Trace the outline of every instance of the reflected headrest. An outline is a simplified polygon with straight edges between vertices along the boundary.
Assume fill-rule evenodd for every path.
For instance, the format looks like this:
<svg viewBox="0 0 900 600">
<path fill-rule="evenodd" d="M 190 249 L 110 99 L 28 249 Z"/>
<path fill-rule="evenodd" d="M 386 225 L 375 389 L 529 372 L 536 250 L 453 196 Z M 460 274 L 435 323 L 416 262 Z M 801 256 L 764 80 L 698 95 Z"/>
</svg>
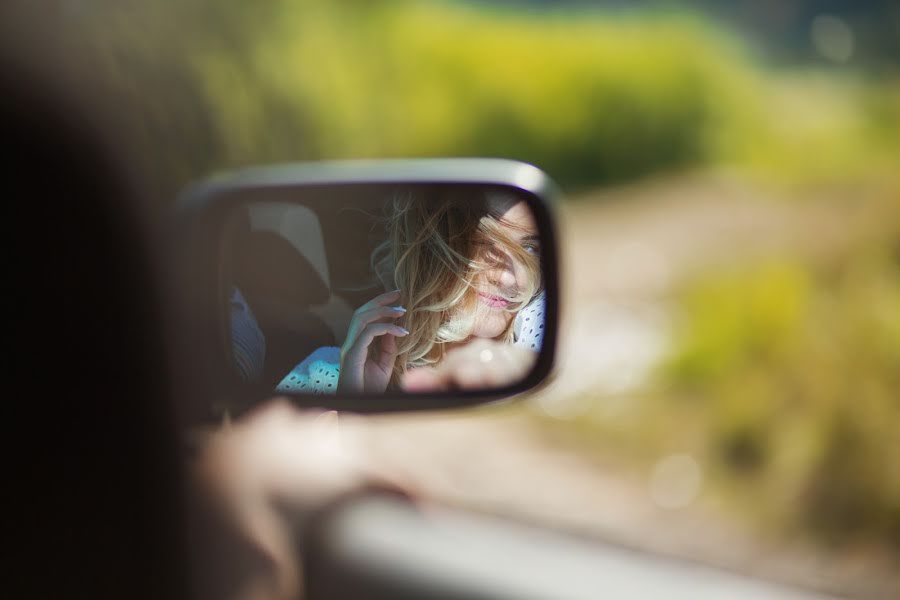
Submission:
<svg viewBox="0 0 900 600">
<path fill-rule="evenodd" d="M 235 281 L 250 303 L 251 307 L 259 303 L 288 302 L 300 308 L 327 302 L 330 296 L 328 287 L 312 264 L 287 240 L 279 234 L 269 231 L 253 231 L 248 233 L 235 250 Z"/>
</svg>

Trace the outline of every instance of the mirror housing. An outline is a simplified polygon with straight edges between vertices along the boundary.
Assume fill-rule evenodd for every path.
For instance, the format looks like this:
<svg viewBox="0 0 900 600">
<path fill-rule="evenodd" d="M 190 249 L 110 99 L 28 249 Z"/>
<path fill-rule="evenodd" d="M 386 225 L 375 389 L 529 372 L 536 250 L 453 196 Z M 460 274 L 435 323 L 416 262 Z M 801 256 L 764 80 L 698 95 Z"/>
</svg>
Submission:
<svg viewBox="0 0 900 600">
<path fill-rule="evenodd" d="M 306 216 L 365 198 L 396 196 L 398 190 L 490 190 L 513 196 L 529 208 L 540 242 L 539 258 L 544 320 L 543 342 L 526 376 L 493 388 L 463 389 L 416 393 L 393 388 L 377 394 L 341 391 L 333 395 L 289 394 L 294 404 L 366 413 L 451 408 L 475 405 L 517 394 L 536 387 L 548 377 L 555 361 L 559 311 L 558 250 L 554 212 L 559 189 L 543 172 L 531 165 L 503 159 L 423 159 L 325 162 L 256 167 L 214 177 L 186 188 L 177 201 L 177 241 L 174 259 L 179 275 L 176 292 L 184 298 L 179 335 L 190 348 L 198 392 L 209 404 L 189 411 L 197 419 L 218 419 L 223 413 L 238 414 L 278 392 L 272 387 L 272 380 L 249 382 L 235 368 L 234 341 L 228 303 L 234 300 L 234 272 L 244 272 L 242 283 L 260 270 L 240 265 L 254 260 L 247 251 L 232 259 L 236 214 L 250 215 L 258 243 L 266 246 L 266 260 L 286 266 L 299 255 L 313 266 L 304 282 L 289 282 L 284 297 L 297 297 L 298 293 L 317 298 L 331 286 L 328 261 L 319 256 L 334 254 L 328 247 L 342 244 L 341 239 L 330 239 L 293 252 L 289 246 L 299 240 L 315 239 L 323 234 L 308 225 Z M 285 223 L 290 221 L 291 235 L 285 234 Z"/>
</svg>

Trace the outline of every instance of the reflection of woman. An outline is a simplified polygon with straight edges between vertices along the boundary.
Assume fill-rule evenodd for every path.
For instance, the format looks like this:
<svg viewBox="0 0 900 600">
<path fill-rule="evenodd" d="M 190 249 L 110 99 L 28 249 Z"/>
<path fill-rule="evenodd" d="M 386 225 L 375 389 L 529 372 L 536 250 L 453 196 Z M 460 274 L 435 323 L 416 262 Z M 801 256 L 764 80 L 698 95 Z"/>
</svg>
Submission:
<svg viewBox="0 0 900 600">
<path fill-rule="evenodd" d="M 534 219 L 525 201 L 501 194 L 475 198 L 448 194 L 431 203 L 415 197 L 398 197 L 393 201 L 387 226 L 388 238 L 373 254 L 373 268 L 387 288 L 395 290 L 375 297 L 355 311 L 342 348 L 320 348 L 294 369 L 278 386 L 278 390 L 323 393 L 338 391 L 379 393 L 400 385 L 407 372 L 439 367 L 448 356 L 461 354 L 461 350 L 477 340 L 489 340 L 498 347 L 495 353 L 481 341 L 478 347 L 481 359 L 498 359 L 492 369 L 523 375 L 521 365 L 506 364 L 513 360 L 530 367 L 543 336 L 543 308 L 539 262 L 539 242 Z M 500 383 L 512 382 L 501 372 L 486 379 Z M 515 352 L 500 351 L 500 344 L 520 347 Z"/>
</svg>

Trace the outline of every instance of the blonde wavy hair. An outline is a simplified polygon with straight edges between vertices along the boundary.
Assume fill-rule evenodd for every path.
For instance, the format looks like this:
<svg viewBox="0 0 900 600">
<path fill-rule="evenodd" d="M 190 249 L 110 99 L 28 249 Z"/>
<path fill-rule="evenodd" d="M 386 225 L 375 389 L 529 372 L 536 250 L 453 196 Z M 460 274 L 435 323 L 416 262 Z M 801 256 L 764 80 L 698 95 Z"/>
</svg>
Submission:
<svg viewBox="0 0 900 600">
<path fill-rule="evenodd" d="M 510 260 L 524 276 L 524 282 L 518 282 L 506 311 L 513 314 L 529 303 L 542 287 L 538 256 L 529 252 L 506 232 L 516 226 L 503 220 L 503 213 L 522 200 L 507 192 L 486 193 L 482 190 L 439 187 L 427 197 L 413 193 L 397 194 L 388 204 L 385 222 L 387 237 L 372 253 L 372 268 L 386 289 L 400 289 L 401 304 L 408 310 L 399 323 L 409 331 L 409 335 L 398 339 L 398 355 L 394 371 L 393 383 L 407 368 L 438 363 L 444 357 L 446 344 L 464 341 L 473 334 L 478 318 L 488 309 L 477 298 L 479 285 L 489 285 Z M 497 339 L 512 343 L 514 318 Z"/>
</svg>

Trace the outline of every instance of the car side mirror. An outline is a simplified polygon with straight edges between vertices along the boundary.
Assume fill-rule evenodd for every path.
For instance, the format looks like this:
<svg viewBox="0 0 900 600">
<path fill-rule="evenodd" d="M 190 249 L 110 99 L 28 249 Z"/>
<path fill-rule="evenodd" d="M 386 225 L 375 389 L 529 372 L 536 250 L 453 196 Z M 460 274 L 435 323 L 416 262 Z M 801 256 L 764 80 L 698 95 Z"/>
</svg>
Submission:
<svg viewBox="0 0 900 600">
<path fill-rule="evenodd" d="M 176 257 L 185 307 L 179 332 L 190 348 L 191 372 L 211 400 L 210 412 L 239 412 L 272 395 L 287 395 L 298 405 L 364 412 L 435 409 L 473 405 L 533 389 L 550 375 L 555 356 L 559 310 L 558 255 L 553 207 L 558 188 L 535 166 L 501 159 L 425 159 L 312 163 L 259 167 L 219 176 L 189 187 L 178 200 L 179 243 Z"/>
</svg>

